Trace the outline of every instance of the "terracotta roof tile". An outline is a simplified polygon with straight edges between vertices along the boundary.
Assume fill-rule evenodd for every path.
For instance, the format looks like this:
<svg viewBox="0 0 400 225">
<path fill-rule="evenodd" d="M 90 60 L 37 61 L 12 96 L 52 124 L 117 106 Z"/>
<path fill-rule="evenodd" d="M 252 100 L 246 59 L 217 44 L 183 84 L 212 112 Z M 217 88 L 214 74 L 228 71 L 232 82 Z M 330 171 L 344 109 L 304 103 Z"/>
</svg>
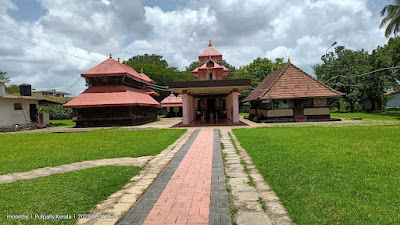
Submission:
<svg viewBox="0 0 400 225">
<path fill-rule="evenodd" d="M 103 76 L 118 75 L 127 75 L 133 78 L 134 78 L 150 83 L 157 83 L 152 80 L 146 75 L 142 73 L 140 74 L 137 72 L 131 67 L 127 65 L 125 65 L 111 58 L 108 58 L 108 59 L 99 64 L 88 71 L 80 75 L 83 77 Z"/>
<path fill-rule="evenodd" d="M 200 57 L 207 56 L 222 56 L 222 54 L 217 51 L 212 45 L 209 45 L 200 55 Z"/>
<path fill-rule="evenodd" d="M 250 95 L 243 100 L 246 101 L 253 101 L 259 99 L 291 99 L 296 98 L 319 97 L 339 97 L 345 94 L 335 90 L 319 81 L 292 64 L 288 63 L 287 65 L 280 69 L 268 75 Z"/>
<path fill-rule="evenodd" d="M 115 106 L 149 106 L 158 107 L 161 105 L 159 103 L 143 90 L 133 88 L 124 86 L 92 86 L 63 106 L 69 108 L 85 108 L 92 107 Z"/>
</svg>

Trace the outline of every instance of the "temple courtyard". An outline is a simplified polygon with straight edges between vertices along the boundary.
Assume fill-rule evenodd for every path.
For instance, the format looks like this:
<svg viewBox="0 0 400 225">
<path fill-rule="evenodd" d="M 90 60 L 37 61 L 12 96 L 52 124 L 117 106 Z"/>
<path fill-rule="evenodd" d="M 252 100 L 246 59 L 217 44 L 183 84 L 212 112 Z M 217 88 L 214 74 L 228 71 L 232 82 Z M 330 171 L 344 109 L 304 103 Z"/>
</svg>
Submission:
<svg viewBox="0 0 400 225">
<path fill-rule="evenodd" d="M 396 223 L 400 222 L 398 201 L 400 194 L 395 187 L 399 186 L 398 170 L 400 163 L 398 154 L 400 123 L 397 119 L 387 120 L 368 119 L 325 122 L 281 123 L 256 123 L 241 117 L 241 126 L 180 127 L 183 118 L 162 118 L 157 121 L 138 126 L 75 128 L 70 126 L 58 127 L 8 134 L 0 134 L 0 140 L 5 148 L 0 149 L 2 155 L 8 155 L 0 161 L 0 199 L 1 223 L 10 224 L 16 223 L 33 224 L 41 223 L 56 224 L 330 224 L 335 223 L 358 224 Z"/>
</svg>

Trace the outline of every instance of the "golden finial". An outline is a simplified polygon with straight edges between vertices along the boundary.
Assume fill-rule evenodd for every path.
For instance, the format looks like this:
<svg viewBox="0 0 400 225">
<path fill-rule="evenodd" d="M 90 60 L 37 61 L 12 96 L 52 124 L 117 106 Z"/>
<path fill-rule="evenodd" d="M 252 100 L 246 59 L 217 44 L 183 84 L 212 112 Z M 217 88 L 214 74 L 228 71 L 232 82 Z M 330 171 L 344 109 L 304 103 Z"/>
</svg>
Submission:
<svg viewBox="0 0 400 225">
<path fill-rule="evenodd" d="M 112 53 L 110 51 L 109 56 L 109 58 L 112 58 Z"/>
<path fill-rule="evenodd" d="M 118 56 L 118 62 L 120 62 L 120 58 Z"/>
<path fill-rule="evenodd" d="M 272 68 L 271 66 L 271 72 L 275 71 L 274 70 L 273 66 Z"/>
<path fill-rule="evenodd" d="M 290 57 L 288 57 L 288 63 L 290 63 Z"/>
<path fill-rule="evenodd" d="M 141 67 L 141 73 L 143 73 L 143 69 Z"/>
<path fill-rule="evenodd" d="M 210 39 L 209 42 L 209 46 L 212 46 L 212 43 Z"/>
</svg>

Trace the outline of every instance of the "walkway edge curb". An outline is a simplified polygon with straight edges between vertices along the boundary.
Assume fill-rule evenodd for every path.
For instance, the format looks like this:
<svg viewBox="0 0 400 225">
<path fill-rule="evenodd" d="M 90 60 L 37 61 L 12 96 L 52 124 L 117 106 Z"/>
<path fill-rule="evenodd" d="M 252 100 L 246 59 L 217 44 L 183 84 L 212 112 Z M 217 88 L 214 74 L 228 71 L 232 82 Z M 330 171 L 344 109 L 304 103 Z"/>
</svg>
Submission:
<svg viewBox="0 0 400 225">
<path fill-rule="evenodd" d="M 111 225 L 117 223 L 124 215 L 128 211 L 129 211 L 136 202 L 143 194 L 146 190 L 181 149 L 189 139 L 195 131 L 195 129 L 188 129 L 180 138 L 170 145 L 159 154 L 155 156 L 150 160 L 149 160 L 140 173 L 132 178 L 130 182 L 125 185 L 122 189 L 112 194 L 105 200 L 94 207 L 90 212 L 90 214 L 114 214 L 118 215 L 118 218 L 112 219 L 79 219 L 75 224 L 82 225 L 80 224 L 89 225 Z"/>
<path fill-rule="evenodd" d="M 295 224 L 290 217 L 286 209 L 282 204 L 280 200 L 266 182 L 253 163 L 251 158 L 248 154 L 246 150 L 241 146 L 237 138 L 231 130 L 228 132 L 231 136 L 233 141 L 240 153 L 240 158 L 244 161 L 246 166 L 249 170 L 249 174 L 254 182 L 256 190 L 258 194 L 264 203 L 266 207 L 265 211 L 273 224 Z"/>
</svg>

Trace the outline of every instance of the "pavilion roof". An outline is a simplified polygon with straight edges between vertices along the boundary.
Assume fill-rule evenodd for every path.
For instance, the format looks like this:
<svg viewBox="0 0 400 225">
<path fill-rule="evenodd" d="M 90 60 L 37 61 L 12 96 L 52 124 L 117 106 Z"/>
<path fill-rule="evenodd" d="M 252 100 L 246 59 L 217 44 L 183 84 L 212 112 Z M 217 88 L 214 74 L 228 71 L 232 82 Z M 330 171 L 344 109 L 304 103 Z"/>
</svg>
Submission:
<svg viewBox="0 0 400 225">
<path fill-rule="evenodd" d="M 147 106 L 160 107 L 160 104 L 147 93 L 143 90 L 138 89 L 125 86 L 92 86 L 66 104 L 64 104 L 64 107 L 69 108 L 83 108 L 96 107 L 119 106 Z"/>
<path fill-rule="evenodd" d="M 159 94 L 153 90 L 148 87 L 144 88 L 146 89 L 143 89 L 146 93 L 152 96 L 159 96 Z"/>
<path fill-rule="evenodd" d="M 182 95 L 175 96 L 172 92 L 168 97 L 164 98 L 161 102 L 161 106 L 164 107 L 179 107 L 183 106 L 183 99 Z"/>
<path fill-rule="evenodd" d="M 229 75 L 230 70 L 228 69 L 224 66 L 220 64 L 214 60 L 210 58 L 210 59 L 202 64 L 194 70 L 191 73 L 195 76 L 197 76 L 199 72 L 199 70 L 206 70 L 221 69 L 223 72 L 223 76 L 225 76 Z M 208 66 L 210 61 L 213 62 L 213 66 Z"/>
<path fill-rule="evenodd" d="M 210 43 L 206 49 L 200 54 L 200 57 L 209 56 L 222 56 L 222 54 L 215 49 L 212 45 L 211 42 Z"/>
<path fill-rule="evenodd" d="M 345 94 L 340 92 L 339 92 L 317 80 L 289 62 L 284 67 L 267 75 L 267 76 L 257 87 L 251 94 L 244 99 L 244 101 L 252 101 L 262 99 L 296 99 L 301 98 L 324 97 L 339 97 Z"/>
<path fill-rule="evenodd" d="M 109 76 L 124 75 L 125 75 L 129 76 L 135 79 L 138 79 L 145 82 L 150 83 L 157 84 L 153 80 L 143 73 L 139 73 L 135 71 L 132 67 L 123 64 L 115 60 L 110 57 L 101 63 L 96 66 L 92 68 L 88 71 L 80 75 L 83 77 Z"/>
</svg>

